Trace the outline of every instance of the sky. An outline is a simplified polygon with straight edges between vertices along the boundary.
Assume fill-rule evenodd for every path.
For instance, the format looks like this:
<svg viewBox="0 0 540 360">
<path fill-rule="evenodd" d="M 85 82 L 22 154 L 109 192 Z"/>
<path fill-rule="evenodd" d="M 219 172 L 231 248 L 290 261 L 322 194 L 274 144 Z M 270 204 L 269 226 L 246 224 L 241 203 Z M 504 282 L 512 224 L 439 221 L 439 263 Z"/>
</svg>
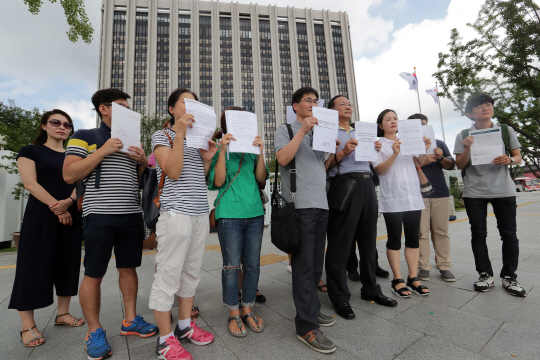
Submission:
<svg viewBox="0 0 540 360">
<path fill-rule="evenodd" d="M 419 112 L 417 92 L 408 90 L 408 83 L 398 76 L 402 72 L 412 72 L 416 66 L 422 112 L 434 127 L 436 138 L 443 140 L 441 121 L 438 105 L 424 91 L 435 86 L 435 78 L 431 75 L 437 71 L 438 53 L 447 51 L 451 28 L 457 28 L 466 41 L 476 35 L 466 24 L 475 21 L 484 0 L 343 0 L 338 2 L 327 0 L 297 0 L 293 3 L 299 8 L 327 9 L 333 11 L 346 11 L 349 15 L 360 120 L 374 122 L 381 111 L 387 108 L 394 109 L 400 119 L 406 119 L 409 115 Z M 95 30 L 92 43 L 88 45 L 80 40 L 76 43 L 69 42 L 66 33 L 68 27 L 61 5 L 44 1 L 41 12 L 37 15 L 32 15 L 22 0 L 2 2 L 0 16 L 0 38 L 2 42 L 0 61 L 0 101 L 14 100 L 17 106 L 29 109 L 36 107 L 42 110 L 59 108 L 69 113 L 74 120 L 76 129 L 95 126 L 95 112 L 89 98 L 97 90 L 99 53 L 100 11 L 101 0 L 85 0 L 87 14 Z M 449 149 L 453 150 L 455 137 L 460 130 L 469 126 L 471 122 L 455 111 L 449 100 L 441 98 L 441 106 L 446 142 Z M 258 5 L 288 6 L 292 3 L 288 0 L 257 0 Z M 250 3 L 250 0 L 240 0 L 239 3 Z"/>
</svg>

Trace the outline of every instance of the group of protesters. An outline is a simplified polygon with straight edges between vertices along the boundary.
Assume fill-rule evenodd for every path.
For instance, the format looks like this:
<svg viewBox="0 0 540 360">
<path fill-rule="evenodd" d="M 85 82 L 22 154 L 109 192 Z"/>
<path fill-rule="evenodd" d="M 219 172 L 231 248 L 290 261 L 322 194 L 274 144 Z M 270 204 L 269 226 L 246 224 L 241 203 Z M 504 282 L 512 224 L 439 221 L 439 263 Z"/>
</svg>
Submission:
<svg viewBox="0 0 540 360">
<path fill-rule="evenodd" d="M 106 359 L 113 354 L 100 318 L 102 279 L 107 272 L 113 249 L 124 310 L 120 333 L 127 336 L 156 337 L 155 357 L 165 360 L 194 358 L 180 343 L 189 342 L 202 346 L 212 343 L 215 335 L 197 326 L 193 306 L 210 226 L 207 190 L 219 190 L 211 217 L 215 217 L 223 261 L 221 277 L 224 307 L 230 312 L 226 326 L 232 336 L 241 338 L 265 330 L 265 321 L 253 311 L 257 299 L 265 209 L 260 193 L 269 176 L 261 134 L 252 140 L 261 155 L 227 152 L 227 146 L 236 136 L 228 132 L 223 111 L 216 143 L 208 139 L 208 149 L 187 146 L 186 132 L 197 123 L 193 115 L 186 112 L 185 99 L 198 100 L 196 93 L 180 87 L 171 93 L 168 100 L 169 125 L 152 134 L 152 154 L 158 179 L 165 175 L 159 201 L 159 215 L 155 232 L 157 242 L 156 267 L 152 288 L 140 291 L 149 293 L 149 308 L 154 311 L 156 326 L 137 314 L 138 279 L 136 270 L 141 264 L 144 235 L 138 181 L 150 163 L 142 147 L 125 146 L 119 138 L 111 138 L 112 103 L 128 108 L 130 96 L 118 89 L 102 89 L 92 95 L 92 102 L 101 121 L 99 128 L 74 131 L 73 121 L 68 113 L 57 109 L 43 113 L 35 142 L 20 149 L 16 160 L 24 186 L 30 193 L 21 230 L 15 278 L 9 308 L 18 310 L 22 321 L 21 341 L 28 348 L 46 343 L 34 320 L 34 311 L 52 305 L 55 288 L 59 306 L 54 325 L 89 326 L 85 342 L 88 359 Z M 313 149 L 313 130 L 319 120 L 312 114 L 319 101 L 319 91 L 305 86 L 294 93 L 290 101 L 297 118 L 292 124 L 280 124 L 275 131 L 274 155 L 281 172 L 282 198 L 294 204 L 298 220 L 300 248 L 290 255 L 297 338 L 315 351 L 331 354 L 337 347 L 319 328 L 335 325 L 336 317 L 322 313 L 317 290 L 325 268 L 327 293 L 338 316 L 348 320 L 354 319 L 347 279 L 362 282 L 360 298 L 389 308 L 413 296 L 430 296 L 425 282 L 430 280 L 430 232 L 440 277 L 445 281 L 457 280 L 451 270 L 449 227 L 449 192 L 443 171 L 456 167 L 463 171 L 463 197 L 471 229 L 471 243 L 479 279 L 473 285 L 474 290 L 486 292 L 496 284 L 487 246 L 487 205 L 491 202 L 502 241 L 502 285 L 512 296 L 526 296 L 526 291 L 516 279 L 519 249 L 516 233 L 516 195 L 508 166 L 521 163 L 520 146 L 513 128 L 504 128 L 502 154 L 486 165 L 471 165 L 471 147 L 475 140 L 467 131 L 501 127 L 492 120 L 494 99 L 483 93 L 468 100 L 465 112 L 475 123 L 456 136 L 453 159 L 444 141 L 423 137 L 427 155 L 401 155 L 397 111 L 385 108 L 376 119 L 379 139 L 373 143 L 378 161 L 356 161 L 353 105 L 346 96 L 337 94 L 326 105 L 339 113 L 339 127 L 334 154 Z M 376 278 L 390 275 L 379 267 L 376 243 L 379 212 L 383 215 L 387 231 L 386 254 L 393 276 L 388 288 L 395 296 L 385 296 Z M 339 210 L 329 207 L 331 192 L 327 190 L 344 182 L 333 181 L 341 176 L 355 183 L 346 206 Z M 69 314 L 71 297 L 78 295 L 84 319 Z M 404 255 L 408 272 L 405 280 L 400 265 L 402 231 L 405 239 Z M 79 286 L 81 242 L 84 241 L 84 276 Z M 178 297 L 178 322 L 172 323 L 171 308 Z M 412 114 L 408 119 L 420 119 L 424 126 L 429 120 L 424 114 Z M 243 111 L 240 106 L 225 109 Z M 294 173 L 295 190 L 290 185 Z"/>
</svg>

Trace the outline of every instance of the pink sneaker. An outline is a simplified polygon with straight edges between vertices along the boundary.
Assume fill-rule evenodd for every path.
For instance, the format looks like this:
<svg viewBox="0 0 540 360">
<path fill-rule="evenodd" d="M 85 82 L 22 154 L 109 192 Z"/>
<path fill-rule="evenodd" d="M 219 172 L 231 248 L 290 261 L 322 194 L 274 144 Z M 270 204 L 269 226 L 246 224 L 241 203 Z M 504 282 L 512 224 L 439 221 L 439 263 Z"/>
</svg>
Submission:
<svg viewBox="0 0 540 360">
<path fill-rule="evenodd" d="M 196 320 L 191 320 L 191 326 L 183 330 L 178 329 L 178 326 L 175 326 L 174 335 L 181 341 L 190 341 L 197 345 L 206 345 L 212 343 L 214 340 L 214 335 L 200 328 L 196 324 Z"/>
<path fill-rule="evenodd" d="M 176 336 L 169 336 L 163 344 L 160 344 L 160 340 L 158 336 L 155 355 L 158 359 L 169 360 L 192 360 L 193 356 L 185 349 L 182 346 Z"/>
</svg>

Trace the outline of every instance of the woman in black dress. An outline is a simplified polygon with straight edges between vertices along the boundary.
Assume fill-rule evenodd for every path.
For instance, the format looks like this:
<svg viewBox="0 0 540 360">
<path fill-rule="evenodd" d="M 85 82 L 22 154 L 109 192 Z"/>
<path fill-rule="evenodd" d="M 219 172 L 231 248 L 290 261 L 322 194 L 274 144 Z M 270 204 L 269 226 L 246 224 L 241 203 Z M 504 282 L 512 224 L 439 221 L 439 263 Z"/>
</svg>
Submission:
<svg viewBox="0 0 540 360">
<path fill-rule="evenodd" d="M 69 115 L 63 111 L 55 109 L 44 113 L 41 119 L 41 127 L 33 145 L 24 146 L 19 151 L 17 158 L 18 169 L 25 187 L 30 193 L 23 220 L 18 250 L 16 272 L 9 308 L 18 310 L 22 321 L 21 339 L 25 347 L 39 346 L 46 341 L 37 329 L 34 319 L 34 310 L 46 307 L 53 304 L 53 286 L 58 298 L 58 315 L 55 321 L 55 325 L 81 326 L 85 323 L 83 319 L 75 318 L 68 313 L 71 296 L 77 295 L 81 257 L 81 219 L 76 206 L 75 186 L 67 184 L 63 179 L 62 170 L 65 155 L 64 143 L 74 128 Z"/>
</svg>

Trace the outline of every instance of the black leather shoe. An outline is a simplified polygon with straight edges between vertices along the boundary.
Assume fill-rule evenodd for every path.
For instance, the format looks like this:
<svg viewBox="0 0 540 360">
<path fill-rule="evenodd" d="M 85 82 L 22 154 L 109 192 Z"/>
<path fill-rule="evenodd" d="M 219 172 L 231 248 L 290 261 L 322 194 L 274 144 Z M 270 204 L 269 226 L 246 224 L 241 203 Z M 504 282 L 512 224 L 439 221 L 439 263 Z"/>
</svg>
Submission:
<svg viewBox="0 0 540 360">
<path fill-rule="evenodd" d="M 389 276 L 389 272 L 383 269 L 377 264 L 376 271 L 376 275 L 377 277 L 388 278 Z"/>
<path fill-rule="evenodd" d="M 396 307 L 399 303 L 397 301 L 393 299 L 381 294 L 381 295 L 370 297 L 362 295 L 361 296 L 362 299 L 368 301 L 373 301 L 378 304 L 384 306 L 392 307 Z"/>
<path fill-rule="evenodd" d="M 361 280 L 360 274 L 359 274 L 358 270 L 354 270 L 352 271 L 348 271 L 348 278 L 352 281 L 353 281 L 357 282 Z"/>
<path fill-rule="evenodd" d="M 355 316 L 354 312 L 350 306 L 349 303 L 343 303 L 338 305 L 334 305 L 334 307 L 338 315 L 346 319 L 350 320 L 355 318 Z"/>
</svg>

